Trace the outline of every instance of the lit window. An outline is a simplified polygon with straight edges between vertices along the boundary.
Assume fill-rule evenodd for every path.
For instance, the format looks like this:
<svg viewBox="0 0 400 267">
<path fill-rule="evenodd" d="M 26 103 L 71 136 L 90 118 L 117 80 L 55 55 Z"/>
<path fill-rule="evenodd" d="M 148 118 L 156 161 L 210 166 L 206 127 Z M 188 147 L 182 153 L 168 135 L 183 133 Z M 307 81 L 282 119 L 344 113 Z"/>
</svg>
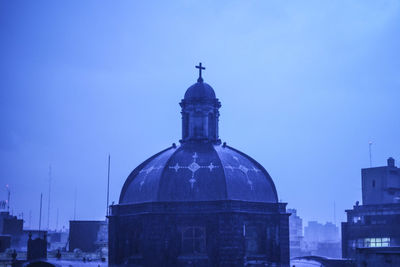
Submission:
<svg viewBox="0 0 400 267">
<path fill-rule="evenodd" d="M 389 247 L 390 245 L 390 238 L 384 237 L 386 238 L 365 238 L 363 243 L 363 247 Z M 359 239 L 359 242 L 362 241 L 362 239 Z"/>
<path fill-rule="evenodd" d="M 354 218 L 353 216 L 353 221 L 354 223 L 358 223 L 361 222 L 361 217 L 359 216 L 355 216 Z"/>
</svg>

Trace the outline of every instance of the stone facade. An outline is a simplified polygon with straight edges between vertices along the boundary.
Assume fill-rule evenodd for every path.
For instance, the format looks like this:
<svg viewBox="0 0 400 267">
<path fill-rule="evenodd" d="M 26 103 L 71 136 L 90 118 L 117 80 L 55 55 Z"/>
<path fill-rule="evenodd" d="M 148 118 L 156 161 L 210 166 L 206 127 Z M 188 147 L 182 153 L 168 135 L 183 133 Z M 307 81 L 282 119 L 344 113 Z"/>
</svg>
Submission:
<svg viewBox="0 0 400 267">
<path fill-rule="evenodd" d="M 113 206 L 110 219 L 109 238 L 110 264 L 119 265 L 148 266 L 245 266 L 251 266 L 251 263 L 262 263 L 277 264 L 274 266 L 289 266 L 289 236 L 288 215 L 285 210 L 285 204 L 254 203 L 239 201 L 213 201 L 211 202 L 185 203 L 155 203 Z"/>
</svg>

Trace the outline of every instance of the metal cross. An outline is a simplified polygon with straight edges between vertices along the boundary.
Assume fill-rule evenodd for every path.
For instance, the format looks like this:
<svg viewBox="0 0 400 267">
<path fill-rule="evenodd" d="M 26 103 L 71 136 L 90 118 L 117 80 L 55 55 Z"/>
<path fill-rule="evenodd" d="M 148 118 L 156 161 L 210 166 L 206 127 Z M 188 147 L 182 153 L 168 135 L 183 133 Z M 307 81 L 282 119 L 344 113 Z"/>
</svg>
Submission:
<svg viewBox="0 0 400 267">
<path fill-rule="evenodd" d="M 197 81 L 200 82 L 202 82 L 203 81 L 202 76 L 202 70 L 205 70 L 206 68 L 202 66 L 202 64 L 200 61 L 199 66 L 194 66 L 199 69 L 199 77 Z"/>
</svg>

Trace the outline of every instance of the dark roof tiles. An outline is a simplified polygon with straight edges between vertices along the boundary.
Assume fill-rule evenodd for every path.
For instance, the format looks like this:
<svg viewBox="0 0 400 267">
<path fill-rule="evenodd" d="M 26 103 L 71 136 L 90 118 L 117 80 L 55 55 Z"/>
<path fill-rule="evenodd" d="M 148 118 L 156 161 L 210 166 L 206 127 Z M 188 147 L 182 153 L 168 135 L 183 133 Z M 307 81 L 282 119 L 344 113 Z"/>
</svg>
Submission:
<svg viewBox="0 0 400 267">
<path fill-rule="evenodd" d="M 209 143 L 196 143 L 185 143 L 177 147 L 171 147 L 155 155 L 140 165 L 130 174 L 123 187 L 120 197 L 120 204 L 130 204 L 150 202 L 191 201 L 236 200 L 275 203 L 279 201 L 273 181 L 265 169 L 258 163 L 247 155 L 228 146 L 217 145 Z"/>
</svg>

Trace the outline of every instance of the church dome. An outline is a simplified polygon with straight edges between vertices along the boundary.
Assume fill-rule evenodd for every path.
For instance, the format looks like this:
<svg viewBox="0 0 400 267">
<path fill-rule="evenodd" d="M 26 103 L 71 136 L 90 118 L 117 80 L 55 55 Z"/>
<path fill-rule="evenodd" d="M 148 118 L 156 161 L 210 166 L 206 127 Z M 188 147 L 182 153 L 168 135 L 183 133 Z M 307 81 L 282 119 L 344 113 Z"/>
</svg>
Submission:
<svg viewBox="0 0 400 267">
<path fill-rule="evenodd" d="M 201 64 L 195 67 L 199 69 L 199 77 L 196 84 L 192 85 L 186 92 L 184 98 L 180 104 L 182 108 L 182 137 L 180 146 L 175 145 L 158 153 L 142 163 L 129 175 L 123 187 L 120 197 L 120 204 L 133 204 L 151 202 L 237 200 L 270 203 L 278 203 L 278 198 L 274 183 L 265 169 L 249 156 L 225 144 L 221 144 L 218 127 L 220 102 L 216 97 L 214 90 L 211 86 L 203 82 L 201 71 L 205 69 Z"/>
<path fill-rule="evenodd" d="M 215 93 L 212 87 L 208 84 L 204 82 L 201 81 L 194 84 L 188 88 L 184 96 L 185 101 L 186 100 L 195 99 L 215 99 L 216 97 Z"/>
<path fill-rule="evenodd" d="M 167 202 L 231 200 L 237 200 L 270 203 L 278 203 L 278 198 L 274 183 L 265 169 L 257 162 L 245 154 L 229 146 L 217 144 L 189 142 L 178 146 L 173 146 L 153 156 L 138 166 L 128 177 L 123 187 L 120 197 L 119 204 L 133 204 L 151 202 Z"/>
</svg>

